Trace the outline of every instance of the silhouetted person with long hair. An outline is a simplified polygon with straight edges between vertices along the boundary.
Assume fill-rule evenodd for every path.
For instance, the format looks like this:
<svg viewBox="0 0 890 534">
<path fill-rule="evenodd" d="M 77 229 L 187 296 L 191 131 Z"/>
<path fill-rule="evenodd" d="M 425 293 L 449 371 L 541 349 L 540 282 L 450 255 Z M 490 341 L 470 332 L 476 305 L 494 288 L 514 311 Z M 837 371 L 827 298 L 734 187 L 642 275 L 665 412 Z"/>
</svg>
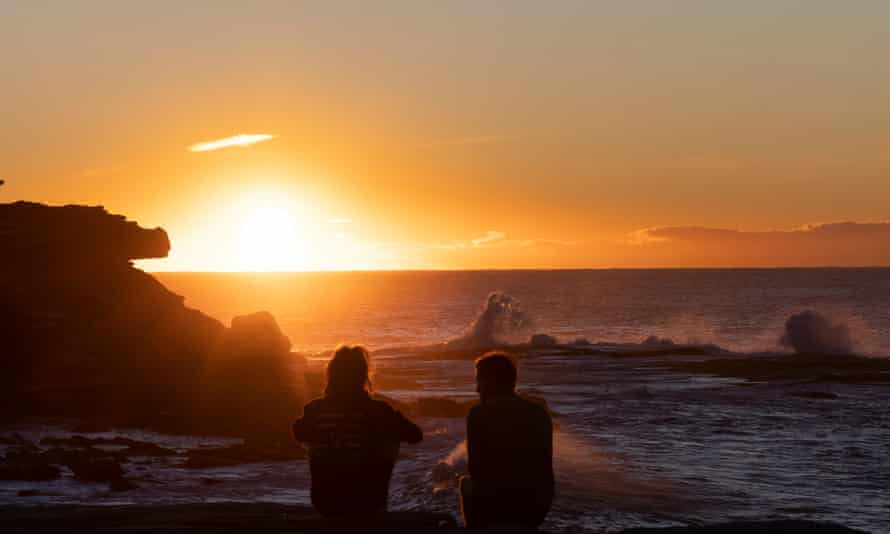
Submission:
<svg viewBox="0 0 890 534">
<path fill-rule="evenodd" d="M 310 460 L 312 502 L 317 511 L 326 517 L 350 519 L 370 518 L 386 510 L 389 483 L 398 452 L 400 442 L 419 443 L 423 438 L 421 429 L 383 401 L 372 399 L 370 395 L 369 354 L 362 346 L 341 346 L 335 352 L 327 367 L 327 382 L 323 397 L 312 401 L 304 407 L 304 415 L 293 424 L 294 438 L 308 445 Z"/>
<path fill-rule="evenodd" d="M 513 360 L 504 353 L 493 352 L 481 356 L 475 363 L 477 388 L 481 402 L 472 409 L 467 417 L 468 475 L 460 480 L 461 510 L 467 527 L 485 527 L 499 525 L 516 525 L 534 530 L 541 524 L 549 511 L 554 493 L 554 478 L 552 464 L 552 419 L 545 408 L 516 394 L 517 371 Z"/>
</svg>

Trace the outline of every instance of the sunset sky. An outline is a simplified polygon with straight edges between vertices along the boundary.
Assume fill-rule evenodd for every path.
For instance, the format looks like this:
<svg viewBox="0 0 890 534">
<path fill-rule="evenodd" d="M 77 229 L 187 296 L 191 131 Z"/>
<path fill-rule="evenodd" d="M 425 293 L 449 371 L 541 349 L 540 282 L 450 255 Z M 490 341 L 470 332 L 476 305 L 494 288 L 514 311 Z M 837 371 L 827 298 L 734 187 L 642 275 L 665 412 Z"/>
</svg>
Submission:
<svg viewBox="0 0 890 534">
<path fill-rule="evenodd" d="M 171 257 L 143 264 L 156 270 L 241 270 L 859 265 L 890 265 L 890 4 L 884 0 L 653 1 L 309 2 L 37 2 L 17 0 L 0 3 L 0 180 L 0 201 L 101 204 L 148 227 L 163 226 L 172 237 Z"/>
</svg>

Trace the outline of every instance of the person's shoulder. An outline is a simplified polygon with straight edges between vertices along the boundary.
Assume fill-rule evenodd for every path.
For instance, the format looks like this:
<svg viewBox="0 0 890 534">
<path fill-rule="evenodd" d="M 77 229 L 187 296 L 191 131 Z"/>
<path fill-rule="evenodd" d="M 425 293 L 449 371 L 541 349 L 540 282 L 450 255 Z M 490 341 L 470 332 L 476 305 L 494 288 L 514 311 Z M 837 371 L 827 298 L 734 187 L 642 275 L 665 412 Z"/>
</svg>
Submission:
<svg viewBox="0 0 890 534">
<path fill-rule="evenodd" d="M 323 409 L 326 403 L 326 399 L 323 397 L 313 399 L 303 406 L 303 410 L 304 414 L 315 413 Z"/>
<path fill-rule="evenodd" d="M 552 419 L 549 410 L 539 402 L 522 396 L 517 397 L 522 400 L 525 409 L 529 414 L 536 418 L 549 421 Z"/>
<path fill-rule="evenodd" d="M 485 404 L 480 402 L 472 405 L 468 412 L 467 419 L 477 419 L 484 416 L 486 409 Z"/>
<path fill-rule="evenodd" d="M 387 399 L 374 396 L 375 397 L 368 396 L 368 404 L 375 412 L 380 413 L 389 414 L 397 412 L 396 408 L 393 407 Z"/>
</svg>

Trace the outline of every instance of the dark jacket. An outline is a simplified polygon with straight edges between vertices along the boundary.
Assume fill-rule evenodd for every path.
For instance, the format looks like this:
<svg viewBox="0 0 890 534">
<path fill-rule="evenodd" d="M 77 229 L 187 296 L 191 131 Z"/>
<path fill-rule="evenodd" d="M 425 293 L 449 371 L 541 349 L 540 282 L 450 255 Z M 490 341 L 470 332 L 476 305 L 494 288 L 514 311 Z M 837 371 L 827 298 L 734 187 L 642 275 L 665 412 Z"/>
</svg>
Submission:
<svg viewBox="0 0 890 534">
<path fill-rule="evenodd" d="M 508 395 L 487 400 L 473 407 L 467 419 L 467 450 L 470 474 L 478 491 L 485 493 L 493 493 L 506 490 L 553 488 L 553 422 L 545 409 L 541 406 L 516 395 Z"/>
<path fill-rule="evenodd" d="M 554 481 L 552 462 L 552 421 L 548 412 L 539 405 L 515 395 L 506 395 L 484 401 L 472 409 L 467 420 L 468 468 L 473 484 L 473 503 L 479 524 L 502 521 L 539 524 L 549 510 L 553 495 Z"/>
<path fill-rule="evenodd" d="M 305 406 L 303 416 L 293 424 L 293 433 L 295 438 L 309 446 L 312 483 L 311 493 L 313 504 L 322 515 L 339 517 L 369 515 L 385 510 L 390 479 L 400 442 L 417 443 L 422 440 L 422 430 L 383 401 L 373 399 L 364 393 L 352 395 L 334 395 L 313 400 Z"/>
</svg>

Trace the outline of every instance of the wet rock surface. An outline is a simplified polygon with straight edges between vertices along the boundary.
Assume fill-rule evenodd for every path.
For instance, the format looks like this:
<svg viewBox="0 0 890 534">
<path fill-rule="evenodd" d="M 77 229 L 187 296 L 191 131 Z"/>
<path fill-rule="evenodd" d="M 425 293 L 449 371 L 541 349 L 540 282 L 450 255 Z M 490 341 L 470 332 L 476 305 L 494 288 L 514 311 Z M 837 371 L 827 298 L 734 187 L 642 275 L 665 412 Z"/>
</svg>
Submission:
<svg viewBox="0 0 890 534">
<path fill-rule="evenodd" d="M 795 533 L 818 534 L 863 534 L 863 531 L 856 530 L 833 524 L 798 520 L 779 520 L 777 521 L 747 522 L 732 522 L 707 526 L 681 527 L 672 527 L 653 529 L 644 528 L 624 530 L 621 534 L 762 534 L 782 534 Z"/>
<path fill-rule="evenodd" d="M 41 440 L 39 445 L 58 447 L 91 448 L 98 445 L 105 446 L 123 447 L 118 453 L 123 456 L 170 456 L 178 453 L 171 449 L 162 447 L 156 444 L 122 437 L 106 438 L 90 438 L 80 435 L 75 435 L 67 438 L 61 437 L 48 437 Z"/>
<path fill-rule="evenodd" d="M 830 392 L 814 391 L 800 391 L 796 392 L 790 392 L 789 396 L 808 399 L 827 400 L 834 400 L 839 398 L 838 395 Z"/>
<path fill-rule="evenodd" d="M 761 381 L 788 380 L 796 380 L 808 383 L 833 383 L 890 384 L 890 358 L 869 358 L 853 356 L 802 355 L 765 356 L 718 358 L 700 361 L 664 362 L 666 366 L 674 370 Z"/>
<path fill-rule="evenodd" d="M 125 471 L 121 464 L 129 461 L 124 450 L 106 450 L 94 447 L 94 443 L 113 442 L 120 440 L 91 440 L 78 435 L 71 438 L 45 438 L 40 444 L 50 448 L 43 449 L 34 444 L 25 442 L 7 450 L 0 463 L 0 480 L 43 482 L 62 477 L 62 467 L 69 469 L 75 480 L 86 483 L 108 483 L 111 491 L 125 491 L 136 486 L 125 477 Z"/>
<path fill-rule="evenodd" d="M 232 466 L 250 463 L 269 462 L 281 462 L 306 459 L 305 450 L 295 444 L 276 448 L 251 446 L 242 444 L 224 448 L 217 448 L 195 449 L 188 452 L 186 460 L 181 466 L 188 469 L 203 469 Z"/>
<path fill-rule="evenodd" d="M 164 506 L 116 506 L 94 507 L 72 506 L 36 507 L 0 507 L 0 513 L 6 533 L 45 532 L 151 533 L 158 532 L 249 532 L 257 534 L 273 533 L 388 532 L 418 533 L 429 532 L 486 532 L 494 530 L 459 528 L 455 518 L 447 514 L 423 512 L 392 512 L 377 520 L 355 524 L 326 521 L 308 508 L 270 504 L 225 503 Z M 704 526 L 630 529 L 622 532 L 626 534 L 772 534 L 799 532 L 818 534 L 853 534 L 862 532 L 837 525 L 805 521 L 785 520 L 757 522 L 735 522 Z M 516 532 L 509 529 L 502 529 L 497 532 Z"/>
<path fill-rule="evenodd" d="M 56 479 L 62 474 L 58 467 L 47 462 L 42 458 L 40 454 L 32 453 L 23 453 L 21 454 L 8 455 L 2 460 L 0 460 L 0 480 L 7 481 L 46 481 Z"/>
<path fill-rule="evenodd" d="M 19 481 L 47 481 L 62 477 L 62 467 L 69 469 L 75 480 L 86 483 L 109 483 L 111 491 L 124 491 L 135 487 L 133 481 L 127 478 L 123 465 L 141 458 L 166 461 L 172 466 L 178 466 L 187 469 L 209 469 L 255 463 L 289 462 L 306 458 L 306 450 L 291 441 L 285 444 L 270 444 L 264 441 L 236 444 L 226 447 L 202 447 L 178 451 L 152 443 L 122 437 L 106 438 L 102 437 L 92 438 L 80 435 L 75 435 L 68 437 L 46 437 L 40 440 L 39 446 L 18 436 L 3 440 L 14 444 L 0 460 L 0 480 Z M 222 482 L 208 478 L 208 486 Z"/>
</svg>

